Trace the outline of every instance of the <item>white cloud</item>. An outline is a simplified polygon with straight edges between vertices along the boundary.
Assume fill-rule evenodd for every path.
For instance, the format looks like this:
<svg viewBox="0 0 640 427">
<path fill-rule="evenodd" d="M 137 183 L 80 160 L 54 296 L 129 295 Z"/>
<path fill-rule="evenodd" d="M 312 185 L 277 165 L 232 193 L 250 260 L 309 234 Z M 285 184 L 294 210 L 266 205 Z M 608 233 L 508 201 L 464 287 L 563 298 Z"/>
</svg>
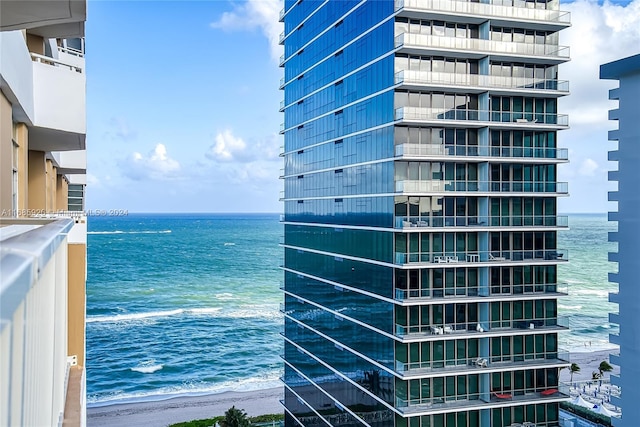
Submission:
<svg viewBox="0 0 640 427">
<path fill-rule="evenodd" d="M 595 172 L 597 171 L 599 166 L 598 166 L 597 162 L 590 158 L 586 158 L 582 163 L 579 169 L 578 174 L 584 176 L 594 176 Z"/>
<path fill-rule="evenodd" d="M 213 160 L 222 161 L 234 161 L 246 157 L 247 153 L 246 149 L 247 145 L 242 138 L 234 136 L 231 130 L 227 130 L 218 133 L 215 138 L 215 144 L 211 146 L 209 150 L 206 154 L 207 157 Z"/>
<path fill-rule="evenodd" d="M 242 31 L 259 29 L 269 41 L 272 59 L 277 62 L 280 56 L 283 52 L 282 46 L 279 45 L 279 36 L 283 29 L 283 25 L 278 21 L 280 11 L 284 4 L 282 0 L 248 0 L 241 4 L 234 4 L 232 11 L 224 12 L 219 19 L 211 24 L 211 27 L 221 29 L 225 31 Z"/>
<path fill-rule="evenodd" d="M 562 4 L 561 9 L 571 12 L 571 27 L 560 32 L 560 44 L 570 46 L 571 61 L 560 66 L 560 79 L 570 80 L 571 96 L 561 99 L 560 112 L 570 114 L 570 122 L 572 126 L 596 126 L 607 125 L 607 111 L 613 106 L 608 101 L 608 89 L 615 87 L 615 82 L 599 80 L 599 69 L 601 64 L 639 53 L 640 53 L 640 0 L 634 0 L 625 6 L 606 2 L 600 6 L 597 2 L 586 0 L 579 0 L 572 3 Z"/>
<path fill-rule="evenodd" d="M 123 164 L 125 175 L 134 180 L 141 180 L 145 179 L 160 180 L 176 178 L 181 168 L 179 162 L 168 156 L 167 150 L 164 144 L 159 143 L 155 147 L 146 157 L 138 152 L 134 152 Z"/>
<path fill-rule="evenodd" d="M 279 140 L 277 135 L 273 135 L 257 141 L 246 142 L 241 137 L 234 135 L 233 131 L 228 129 L 218 133 L 215 138 L 215 142 L 204 155 L 211 160 L 222 162 L 233 162 L 250 163 L 258 160 L 263 161 L 277 160 L 279 153 Z"/>
<path fill-rule="evenodd" d="M 113 138 L 122 140 L 127 141 L 137 138 L 137 131 L 133 129 L 127 119 L 123 117 L 112 117 L 108 123 L 109 129 L 106 133 Z"/>
</svg>

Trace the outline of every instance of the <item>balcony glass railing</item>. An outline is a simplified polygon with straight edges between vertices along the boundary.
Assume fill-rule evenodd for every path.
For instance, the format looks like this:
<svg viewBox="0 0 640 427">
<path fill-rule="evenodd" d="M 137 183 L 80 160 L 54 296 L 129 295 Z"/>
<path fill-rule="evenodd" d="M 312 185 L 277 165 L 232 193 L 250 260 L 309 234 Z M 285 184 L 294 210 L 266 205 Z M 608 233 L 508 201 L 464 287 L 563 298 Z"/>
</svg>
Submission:
<svg viewBox="0 0 640 427">
<path fill-rule="evenodd" d="M 553 293 L 568 294 L 568 284 L 564 283 L 556 284 L 526 284 L 510 285 L 504 288 L 500 286 L 488 288 L 481 288 L 476 286 L 458 287 L 451 286 L 436 288 L 410 289 L 395 289 L 395 299 L 401 301 L 419 299 L 425 300 L 457 298 L 491 297 L 495 298 L 506 297 L 514 295 L 520 297 L 528 295 L 539 295 L 547 293 Z"/>
<path fill-rule="evenodd" d="M 548 385 L 544 387 L 534 387 L 517 389 L 509 388 L 504 388 L 484 393 L 474 393 L 445 395 L 442 389 L 442 396 L 427 398 L 415 398 L 407 399 L 396 397 L 396 407 L 405 412 L 431 410 L 437 410 L 447 406 L 453 406 L 461 408 L 480 405 L 487 403 L 518 401 L 526 402 L 533 401 L 559 399 L 564 399 L 570 397 L 570 391 L 569 386 L 561 383 L 557 385 Z M 518 425 L 539 426 L 543 425 L 539 423 L 520 424 Z M 559 425 L 557 424 L 547 424 L 549 427 Z"/>
<path fill-rule="evenodd" d="M 533 159 L 538 160 L 542 159 L 557 160 L 568 160 L 568 149 L 562 148 L 530 147 L 495 147 L 472 145 L 464 145 L 422 144 L 406 143 L 395 146 L 395 157 L 447 157 L 456 156 L 479 157 L 488 157 L 518 159 Z"/>
<path fill-rule="evenodd" d="M 410 33 L 404 32 L 395 37 L 395 48 L 406 47 L 421 49 L 439 49 L 469 51 L 479 54 L 483 52 L 505 55 L 531 56 L 542 57 L 549 59 L 554 59 L 569 60 L 569 47 L 552 44 L 538 44 L 532 43 L 499 41 L 493 40 L 431 35 Z"/>
<path fill-rule="evenodd" d="M 455 369 L 466 370 L 464 369 L 488 368 L 495 366 L 516 365 L 520 362 L 524 362 L 528 364 L 535 360 L 539 361 L 543 360 L 565 362 L 569 362 L 569 352 L 565 351 L 558 351 L 554 352 L 526 353 L 501 356 L 497 359 L 494 357 L 474 357 L 412 362 L 407 363 L 396 360 L 395 367 L 396 372 L 408 373 L 433 370 L 445 369 L 450 370 Z"/>
<path fill-rule="evenodd" d="M 462 86 L 488 88 L 508 89 L 528 91 L 552 91 L 569 92 L 569 82 L 567 81 L 527 78 L 494 76 L 489 75 L 463 74 L 439 72 L 421 71 L 403 70 L 395 74 L 395 84 L 406 84 L 425 85 L 432 84 L 452 86 Z"/>
<path fill-rule="evenodd" d="M 528 330 L 544 328 L 568 328 L 568 318 L 561 316 L 557 317 L 540 318 L 524 319 L 514 319 L 495 321 L 490 321 L 487 329 L 487 322 L 478 322 L 478 321 L 459 323 L 450 323 L 427 325 L 416 325 L 410 326 L 395 324 L 395 336 L 402 337 L 409 335 L 443 335 L 441 336 L 460 334 L 480 334 L 492 332 L 496 332 L 496 330 L 504 331 L 505 329 L 518 330 Z"/>
<path fill-rule="evenodd" d="M 555 23 L 570 23 L 570 13 L 565 11 L 542 9 L 537 9 L 526 7 L 518 7 L 487 3 L 479 3 L 467 1 L 433 0 L 395 0 L 395 9 L 399 10 L 404 8 L 429 12 L 434 10 L 439 11 L 456 13 L 498 17 L 511 19 L 522 20 L 543 21 Z"/>
<path fill-rule="evenodd" d="M 537 329 L 547 327 L 559 327 L 568 328 L 568 318 L 561 316 L 560 317 L 544 318 L 514 319 L 491 321 L 489 323 L 491 330 L 502 329 Z"/>
<path fill-rule="evenodd" d="M 507 217 L 493 216 L 432 216 L 428 215 L 406 216 L 396 216 L 395 221 L 395 227 L 404 229 L 409 228 L 419 228 L 428 227 L 432 228 L 451 227 L 516 227 L 520 226 L 527 227 L 568 227 L 568 216 L 537 216 L 533 215 L 525 216 L 511 216 Z"/>
<path fill-rule="evenodd" d="M 456 251 L 434 252 L 395 252 L 395 264 L 409 264 L 413 263 L 434 264 L 468 263 L 483 262 L 520 262 L 543 261 L 568 261 L 569 255 L 567 249 L 549 249 L 545 250 L 520 250 L 498 251 Z"/>
<path fill-rule="evenodd" d="M 547 193 L 568 194 L 568 183 L 564 182 L 533 182 L 511 181 L 490 182 L 484 181 L 469 181 L 437 180 L 424 181 L 422 180 L 404 180 L 400 181 L 396 181 L 396 193 L 429 193 L 452 192 L 476 192 L 499 193 Z"/>
<path fill-rule="evenodd" d="M 464 406 L 465 402 L 471 405 L 476 404 L 482 404 L 481 395 L 480 393 L 469 393 L 465 394 L 457 394 L 449 396 L 445 396 L 428 398 L 422 398 L 408 399 L 396 398 L 396 408 L 405 408 L 415 406 L 421 407 L 422 406 L 430 407 L 437 406 L 443 406 L 447 404 L 455 403 L 456 406 Z"/>
<path fill-rule="evenodd" d="M 494 123 L 508 123 L 526 126 L 539 125 L 568 126 L 568 116 L 563 114 L 526 112 L 522 111 L 496 111 L 469 109 L 460 108 L 456 109 L 452 108 L 403 107 L 395 109 L 395 120 L 428 121 L 450 120 L 455 121 L 464 121 Z"/>
</svg>

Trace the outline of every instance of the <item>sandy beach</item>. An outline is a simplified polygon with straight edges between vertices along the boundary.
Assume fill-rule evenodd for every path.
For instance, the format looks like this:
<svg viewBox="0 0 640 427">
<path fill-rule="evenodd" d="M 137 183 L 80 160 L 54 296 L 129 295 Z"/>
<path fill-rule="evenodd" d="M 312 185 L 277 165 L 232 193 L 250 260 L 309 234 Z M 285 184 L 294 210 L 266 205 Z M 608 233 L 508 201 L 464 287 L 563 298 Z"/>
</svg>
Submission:
<svg viewBox="0 0 640 427">
<path fill-rule="evenodd" d="M 577 364 L 580 368 L 580 372 L 573 374 L 573 382 L 578 382 L 591 380 L 593 371 L 598 372 L 598 366 L 603 360 L 609 362 L 609 354 L 619 355 L 619 350 L 601 350 L 590 352 L 574 352 L 570 353 L 570 361 Z M 568 369 L 562 369 L 560 373 L 560 381 L 568 383 L 570 380 L 570 374 Z M 613 366 L 613 372 L 603 374 L 605 379 L 609 379 L 611 373 L 615 375 L 619 374 L 619 367 L 611 365 Z"/>
<path fill-rule="evenodd" d="M 93 427 L 113 427 L 132 426 L 165 427 L 171 424 L 196 419 L 203 419 L 221 415 L 233 405 L 244 410 L 251 416 L 284 412 L 278 400 L 283 399 L 283 388 L 274 388 L 261 390 L 242 392 L 230 392 L 194 397 L 178 397 L 160 401 L 110 405 L 108 406 L 89 408 L 87 412 L 87 425 Z"/>
<path fill-rule="evenodd" d="M 262 390 L 243 392 L 230 392 L 194 397 L 179 397 L 160 401 L 119 404 L 87 409 L 87 424 L 91 427 L 116 427 L 134 425 L 143 425 L 151 427 L 164 427 L 174 423 L 223 415 L 225 411 L 233 405 L 246 411 L 249 415 L 253 416 L 270 413 L 279 413 L 283 411 L 279 401 L 283 397 L 283 387 Z M 590 352 L 572 352 L 570 358 L 572 363 L 577 363 L 581 368 L 580 372 L 573 375 L 573 382 L 579 382 L 591 379 L 601 361 L 609 359 L 610 350 L 601 350 Z M 561 374 L 561 382 L 569 382 L 570 376 L 568 369 L 562 369 Z M 614 367 L 613 375 L 619 373 L 618 367 Z M 609 374 L 605 374 L 605 378 L 609 378 Z M 615 349 L 614 354 L 619 353 Z"/>
</svg>

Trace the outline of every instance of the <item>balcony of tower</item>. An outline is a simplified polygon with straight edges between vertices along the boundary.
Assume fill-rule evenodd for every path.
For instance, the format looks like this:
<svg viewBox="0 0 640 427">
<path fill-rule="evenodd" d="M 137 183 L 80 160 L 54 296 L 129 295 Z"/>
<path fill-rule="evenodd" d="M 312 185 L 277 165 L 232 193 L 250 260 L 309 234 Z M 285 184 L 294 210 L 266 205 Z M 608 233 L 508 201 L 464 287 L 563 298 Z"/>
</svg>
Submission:
<svg viewBox="0 0 640 427">
<path fill-rule="evenodd" d="M 488 56 L 492 61 L 513 61 L 554 65 L 569 61 L 569 47 L 552 44 L 538 44 L 532 43 L 500 41 L 484 39 L 447 36 L 437 36 L 425 34 L 419 34 L 408 32 L 402 32 L 395 37 L 396 52 L 413 55 L 451 56 L 460 58 L 481 59 Z"/>
<path fill-rule="evenodd" d="M 463 128 L 478 128 L 487 127 L 495 129 L 532 130 L 554 130 L 569 129 L 568 116 L 564 114 L 548 113 L 539 113 L 519 111 L 496 111 L 461 108 L 453 108 L 403 107 L 395 109 L 395 124 L 445 126 Z"/>
<path fill-rule="evenodd" d="M 530 3 L 521 2 L 521 6 L 515 5 L 506 6 L 495 2 L 480 3 L 468 1 L 432 0 L 395 0 L 396 16 L 418 19 L 426 19 L 441 20 L 454 19 L 459 22 L 464 22 L 480 24 L 488 20 L 497 25 L 508 26 L 513 26 L 551 31 L 558 31 L 570 26 L 570 12 L 553 9 L 544 9 L 537 7 L 547 3 L 535 3 L 536 7 L 530 7 Z"/>
<path fill-rule="evenodd" d="M 555 79 L 540 79 L 524 77 L 508 77 L 488 75 L 425 71 L 409 70 L 402 70 L 395 73 L 395 83 L 398 89 L 413 90 L 441 90 L 445 89 L 449 92 L 455 92 L 476 94 L 488 92 L 492 95 L 526 95 L 534 97 L 561 97 L 569 94 L 569 82 Z"/>
<path fill-rule="evenodd" d="M 570 396 L 570 387 L 567 383 L 554 386 L 544 387 L 536 387 L 515 390 L 511 389 L 504 393 L 496 392 L 488 392 L 470 393 L 462 395 L 458 394 L 433 398 L 409 399 L 396 398 L 396 408 L 406 415 L 417 416 L 455 412 L 462 410 L 467 411 L 518 406 L 533 404 L 560 402 L 566 401 Z M 531 425 L 538 426 L 559 426 L 557 422 L 545 425 L 538 423 Z"/>
<path fill-rule="evenodd" d="M 428 215 L 396 216 L 394 222 L 395 229 L 410 233 L 435 231 L 439 232 L 456 231 L 472 232 L 477 231 L 507 231 L 522 230 L 526 231 L 545 230 L 555 230 L 568 229 L 568 216 L 512 216 L 508 217 L 492 216 L 432 216 Z"/>
<path fill-rule="evenodd" d="M 552 265 L 569 262 L 568 249 L 547 249 L 543 250 L 475 251 L 453 251 L 431 252 L 395 252 L 395 265 L 400 268 L 414 268 L 418 267 L 431 268 L 441 268 L 502 266 L 521 265 Z"/>
<path fill-rule="evenodd" d="M 395 288 L 394 294 L 395 300 L 400 306 L 408 306 L 456 303 L 483 303 L 501 301 L 534 301 L 538 299 L 550 299 L 568 296 L 568 283 L 556 283 L 534 284 L 526 284 L 512 285 L 507 293 L 496 293 L 489 290 L 495 286 L 486 287 L 472 286 L 449 288 L 405 289 Z"/>
<path fill-rule="evenodd" d="M 458 375 L 499 373 L 522 369 L 564 368 L 570 366 L 570 353 L 564 350 L 546 352 L 495 356 L 477 357 L 471 357 L 407 363 L 397 360 L 395 362 L 395 372 L 406 380 L 423 378 L 442 377 Z"/>
<path fill-rule="evenodd" d="M 436 341 L 447 341 L 461 339 L 487 338 L 528 335 L 535 335 L 560 332 L 569 330 L 569 321 L 567 316 L 554 316 L 556 317 L 521 319 L 514 319 L 494 321 L 478 321 L 432 325 L 425 325 L 407 326 L 395 324 L 394 336 L 403 343 L 431 342 Z"/>
<path fill-rule="evenodd" d="M 396 194 L 416 196 L 425 195 L 434 195 L 447 194 L 451 195 L 488 196 L 518 197 L 523 196 L 553 196 L 555 197 L 568 195 L 568 183 L 551 181 L 543 182 L 507 181 L 447 180 L 397 180 L 395 183 Z"/>
<path fill-rule="evenodd" d="M 520 163 L 534 163 L 538 164 L 547 163 L 555 164 L 568 162 L 568 149 L 564 148 L 530 147 L 506 147 L 471 145 L 403 143 L 395 146 L 395 155 L 398 160 L 408 160 L 412 161 L 431 160 L 467 162 Z"/>
</svg>

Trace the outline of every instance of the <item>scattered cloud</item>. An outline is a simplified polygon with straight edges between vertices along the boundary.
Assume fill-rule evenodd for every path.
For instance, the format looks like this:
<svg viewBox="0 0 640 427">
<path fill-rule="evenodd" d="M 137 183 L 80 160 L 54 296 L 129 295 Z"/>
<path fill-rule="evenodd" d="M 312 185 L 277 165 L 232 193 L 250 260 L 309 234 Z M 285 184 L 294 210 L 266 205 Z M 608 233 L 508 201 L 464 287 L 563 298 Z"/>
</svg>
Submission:
<svg viewBox="0 0 640 427">
<path fill-rule="evenodd" d="M 179 162 L 169 157 L 165 144 L 158 143 L 155 147 L 146 157 L 138 152 L 134 152 L 122 165 L 126 176 L 134 180 L 143 180 L 147 179 L 156 180 L 163 180 L 177 178 L 181 168 Z"/>
<path fill-rule="evenodd" d="M 599 69 L 601 64 L 635 54 L 640 53 L 640 0 L 634 0 L 625 6 L 605 1 L 602 5 L 590 0 L 580 0 L 570 3 L 562 4 L 561 8 L 570 12 L 572 26 L 560 33 L 560 44 L 570 46 L 571 61 L 560 66 L 560 79 L 570 80 L 571 96 L 561 99 L 560 111 L 569 114 L 572 126 L 594 127 L 607 124 L 607 111 L 613 106 L 608 100 L 608 89 L 615 87 L 615 82 L 599 80 Z"/>
<path fill-rule="evenodd" d="M 234 136 L 232 132 L 228 129 L 218 133 L 215 138 L 215 144 L 210 147 L 209 151 L 205 154 L 209 159 L 228 162 L 229 161 L 240 160 L 247 157 L 248 153 L 246 149 L 247 145 L 242 138 Z"/>
<path fill-rule="evenodd" d="M 137 136 L 137 131 L 133 129 L 127 119 L 123 117 L 112 117 L 108 123 L 108 129 L 106 134 L 112 138 L 124 141 L 129 141 L 135 139 Z"/>
<path fill-rule="evenodd" d="M 594 176 L 595 172 L 597 171 L 599 166 L 598 166 L 597 162 L 590 158 L 587 158 L 582 162 L 580 167 L 578 173 L 583 176 Z"/>
<path fill-rule="evenodd" d="M 218 20 L 210 24 L 212 28 L 220 29 L 224 31 L 243 31 L 259 29 L 268 40 L 270 45 L 271 57 L 275 62 L 279 61 L 279 57 L 283 52 L 282 46 L 279 45 L 279 36 L 283 29 L 283 25 L 279 21 L 279 13 L 284 4 L 282 0 L 248 0 L 239 4 L 233 4 L 233 9 L 222 14 Z"/>
<path fill-rule="evenodd" d="M 217 134 L 214 140 L 215 142 L 204 155 L 209 159 L 218 162 L 231 162 L 248 163 L 256 161 L 269 161 L 278 159 L 279 152 L 277 135 L 273 135 L 256 141 L 245 142 L 241 137 L 234 135 L 233 131 L 227 129 Z"/>
</svg>

